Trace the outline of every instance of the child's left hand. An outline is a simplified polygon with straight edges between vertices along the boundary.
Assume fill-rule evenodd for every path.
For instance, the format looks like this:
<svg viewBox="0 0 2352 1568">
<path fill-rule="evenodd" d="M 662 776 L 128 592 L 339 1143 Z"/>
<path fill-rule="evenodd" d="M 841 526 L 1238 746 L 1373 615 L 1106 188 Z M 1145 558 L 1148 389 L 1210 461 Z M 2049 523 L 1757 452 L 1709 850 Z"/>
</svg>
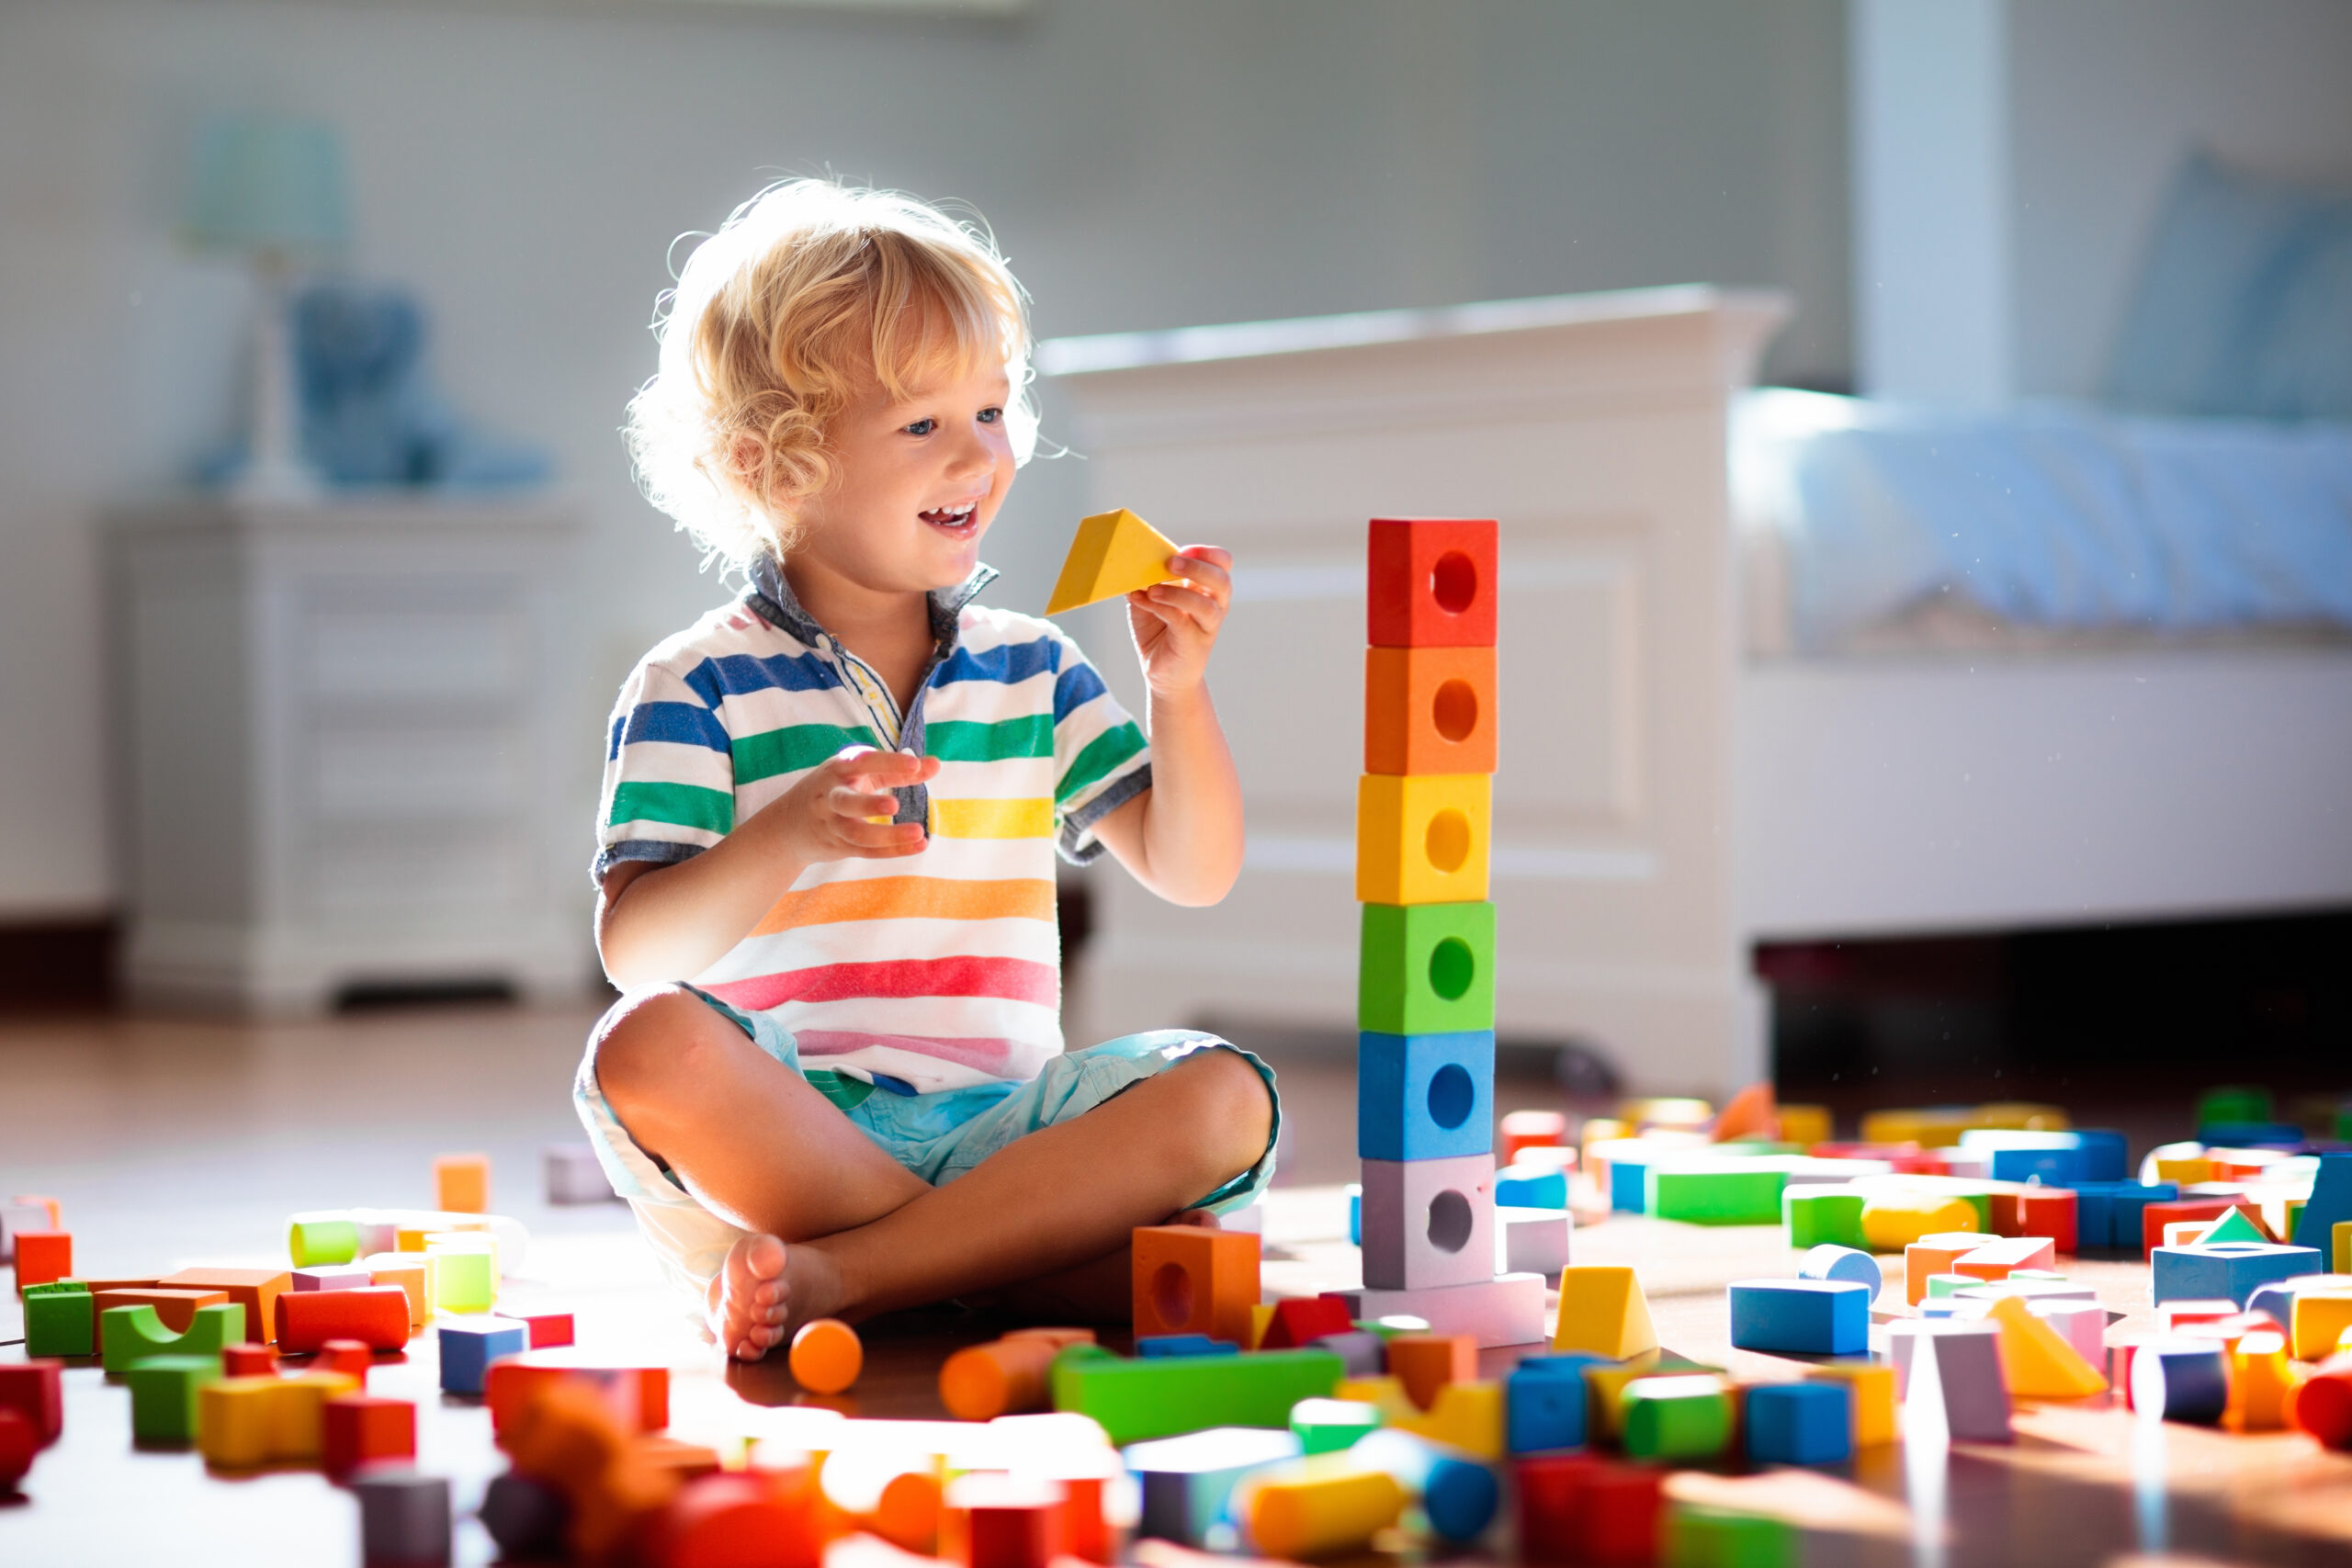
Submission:
<svg viewBox="0 0 2352 1568">
<path fill-rule="evenodd" d="M 1188 695 L 1204 682 L 1207 660 L 1231 597 L 1230 552 L 1218 547 L 1194 545 L 1182 547 L 1168 563 L 1182 578 L 1126 594 L 1131 630 L 1150 691 L 1161 697 Z"/>
</svg>

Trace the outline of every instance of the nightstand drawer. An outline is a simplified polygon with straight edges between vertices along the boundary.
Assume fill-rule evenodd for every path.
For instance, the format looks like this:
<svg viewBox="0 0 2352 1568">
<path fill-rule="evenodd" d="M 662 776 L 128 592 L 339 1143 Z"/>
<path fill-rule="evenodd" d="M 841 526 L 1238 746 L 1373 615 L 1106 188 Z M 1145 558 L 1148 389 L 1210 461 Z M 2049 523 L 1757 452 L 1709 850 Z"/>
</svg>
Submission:
<svg viewBox="0 0 2352 1568">
<path fill-rule="evenodd" d="M 430 724 L 379 723 L 364 728 L 332 723 L 319 724 L 294 753 L 306 763 L 306 806 L 313 821 L 479 819 L 487 817 L 515 818 L 528 807 L 532 759 L 527 755 L 531 728 L 522 719 L 492 716 L 472 723 Z"/>
<path fill-rule="evenodd" d="M 314 698 L 473 698 L 513 696 L 524 693 L 532 674 L 532 628 L 524 605 L 523 584 L 424 579 L 412 582 L 306 582 L 300 596 L 298 649 L 300 687 Z"/>
</svg>

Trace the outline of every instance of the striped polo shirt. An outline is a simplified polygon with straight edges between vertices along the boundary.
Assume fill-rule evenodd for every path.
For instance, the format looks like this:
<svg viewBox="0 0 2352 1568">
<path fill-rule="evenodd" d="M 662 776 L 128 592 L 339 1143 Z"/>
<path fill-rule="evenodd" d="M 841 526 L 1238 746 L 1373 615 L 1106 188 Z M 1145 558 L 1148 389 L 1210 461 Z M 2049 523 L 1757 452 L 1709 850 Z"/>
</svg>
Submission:
<svg viewBox="0 0 2352 1568">
<path fill-rule="evenodd" d="M 624 685 L 610 722 L 594 875 L 625 860 L 674 863 L 699 853 L 846 746 L 860 744 L 940 758 L 935 780 L 900 791 L 897 820 L 926 823 L 929 841 L 918 855 L 888 860 L 846 859 L 811 865 L 737 945 L 691 982 L 741 1010 L 770 1013 L 797 1037 L 804 1064 L 907 1093 L 1031 1077 L 1062 1047 L 1054 855 L 1083 863 L 1102 852 L 1093 826 L 1151 783 L 1148 742 L 1074 642 L 1047 621 L 969 602 L 997 574 L 984 566 L 961 586 L 931 595 L 936 653 L 906 713 L 876 673 L 808 617 L 774 561 L 757 562 L 745 594 L 649 652 Z"/>
</svg>

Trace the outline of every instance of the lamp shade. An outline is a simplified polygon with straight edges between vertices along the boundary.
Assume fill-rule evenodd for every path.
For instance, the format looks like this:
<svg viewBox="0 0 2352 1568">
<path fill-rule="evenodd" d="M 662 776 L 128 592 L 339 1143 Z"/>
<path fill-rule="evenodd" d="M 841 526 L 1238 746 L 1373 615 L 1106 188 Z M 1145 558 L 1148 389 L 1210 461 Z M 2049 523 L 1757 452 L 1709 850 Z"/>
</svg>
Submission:
<svg viewBox="0 0 2352 1568">
<path fill-rule="evenodd" d="M 274 118 L 220 118 L 206 123 L 199 135 L 188 220 L 189 237 L 199 247 L 251 254 L 316 254 L 337 250 L 346 239 L 348 225 L 341 141 L 334 128 L 321 123 Z"/>
</svg>

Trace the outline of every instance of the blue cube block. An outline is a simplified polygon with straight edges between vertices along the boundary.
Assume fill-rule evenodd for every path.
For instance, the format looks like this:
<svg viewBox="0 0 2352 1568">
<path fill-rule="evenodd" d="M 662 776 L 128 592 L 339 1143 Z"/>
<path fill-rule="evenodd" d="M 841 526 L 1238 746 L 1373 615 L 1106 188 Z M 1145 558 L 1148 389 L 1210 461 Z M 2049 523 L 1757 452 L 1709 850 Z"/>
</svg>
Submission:
<svg viewBox="0 0 2352 1568">
<path fill-rule="evenodd" d="M 1849 1385 L 1831 1382 L 1787 1382 L 1751 1387 L 1746 1397 L 1744 1421 L 1750 1460 L 1758 1463 L 1821 1464 L 1843 1462 L 1852 1457 L 1852 1390 Z"/>
<path fill-rule="evenodd" d="M 2084 1251 L 2123 1249 L 2136 1253 L 2143 1247 L 2143 1210 L 2148 1202 L 2175 1201 L 2179 1193 L 2176 1183 L 2143 1184 L 2127 1180 L 2112 1182 L 2082 1181 L 2077 1183 L 2077 1248 Z"/>
<path fill-rule="evenodd" d="M 1138 1337 L 1134 1343 L 1137 1357 L 1150 1359 L 1201 1357 L 1238 1354 L 1239 1348 L 1231 1342 L 1214 1339 L 1201 1333 Z"/>
<path fill-rule="evenodd" d="M 1732 1343 L 1736 1348 L 1758 1351 L 1852 1356 L 1867 1351 L 1870 1306 L 1875 1293 L 1866 1285 L 1853 1281 L 1792 1279 L 1766 1279 L 1735 1282 L 1728 1287 Z"/>
<path fill-rule="evenodd" d="M 1645 1211 L 1648 1166 L 1653 1161 L 1668 1157 L 1669 1151 L 1662 1149 L 1655 1151 L 1629 1148 L 1621 1145 L 1609 1153 L 1610 1196 L 1611 1211 L 1638 1213 Z M 1687 1149 L 1677 1148 L 1669 1152 L 1679 1155 L 1689 1153 Z"/>
<path fill-rule="evenodd" d="M 1565 1210 L 1568 1207 L 1567 1181 L 1565 1173 L 1557 1168 L 1532 1169 L 1523 1167 L 1506 1167 L 1498 1173 L 1493 1193 L 1496 1205 L 1544 1209 Z"/>
<path fill-rule="evenodd" d="M 2181 1341 L 2146 1344 L 2133 1353 L 2131 1372 L 2131 1401 L 2135 1411 L 2144 1417 L 2208 1425 L 2219 1423 L 2226 1408 L 2228 1386 L 2225 1354 L 2220 1346 Z"/>
<path fill-rule="evenodd" d="M 1351 1245 L 1362 1247 L 1362 1193 L 1360 1185 L 1351 1185 L 1347 1190 L 1349 1205 L 1348 1237 Z"/>
<path fill-rule="evenodd" d="M 2083 1159 L 2082 1170 L 2076 1179 L 2081 1182 L 2120 1182 L 2130 1179 L 2127 1141 L 2121 1132 L 2104 1129 L 2075 1129 Z"/>
<path fill-rule="evenodd" d="M 491 1316 L 478 1318 L 443 1320 L 437 1331 L 441 1387 L 445 1392 L 478 1395 L 483 1392 L 487 1370 L 492 1362 L 503 1357 L 521 1354 L 528 1348 L 529 1328 L 526 1324 Z"/>
<path fill-rule="evenodd" d="M 1510 1373 L 1505 1384 L 1507 1447 L 1513 1454 L 1579 1447 L 1585 1443 L 1588 1392 L 1582 1372 L 1587 1366 L 1605 1363 L 1605 1358 L 1580 1354 L 1527 1357 Z"/>
<path fill-rule="evenodd" d="M 2151 1257 L 2153 1303 L 2160 1304 L 2169 1300 L 2228 1300 L 2243 1307 L 2260 1285 L 2299 1274 L 2322 1272 L 2325 1267 L 2316 1247 L 2255 1242 L 2225 1242 L 2193 1246 L 2155 1247 Z"/>
<path fill-rule="evenodd" d="M 2300 1148 L 2306 1141 L 2305 1134 L 2298 1125 L 2274 1122 L 2215 1122 L 2199 1125 L 2195 1141 L 2211 1146 L 2236 1148 L 2257 1147 L 2280 1147 Z"/>
<path fill-rule="evenodd" d="M 2300 1214 L 2292 1238 L 2298 1245 L 2333 1249 L 2333 1226 L 2352 1218 L 2352 1151 L 2322 1153 L 2310 1198 Z"/>
<path fill-rule="evenodd" d="M 2083 1152 L 2080 1148 L 2041 1148 L 2006 1147 L 1992 1150 L 1988 1175 L 1992 1179 L 2024 1183 L 2037 1181 L 2044 1185 L 2068 1187 L 2082 1179 Z"/>
<path fill-rule="evenodd" d="M 1359 1034 L 1358 1156 L 1394 1161 L 1442 1158 L 1491 1152 L 1493 1146 L 1495 1032 L 1485 1030 L 1445 1033 L 1396 1034 L 1367 1032 Z"/>
</svg>

